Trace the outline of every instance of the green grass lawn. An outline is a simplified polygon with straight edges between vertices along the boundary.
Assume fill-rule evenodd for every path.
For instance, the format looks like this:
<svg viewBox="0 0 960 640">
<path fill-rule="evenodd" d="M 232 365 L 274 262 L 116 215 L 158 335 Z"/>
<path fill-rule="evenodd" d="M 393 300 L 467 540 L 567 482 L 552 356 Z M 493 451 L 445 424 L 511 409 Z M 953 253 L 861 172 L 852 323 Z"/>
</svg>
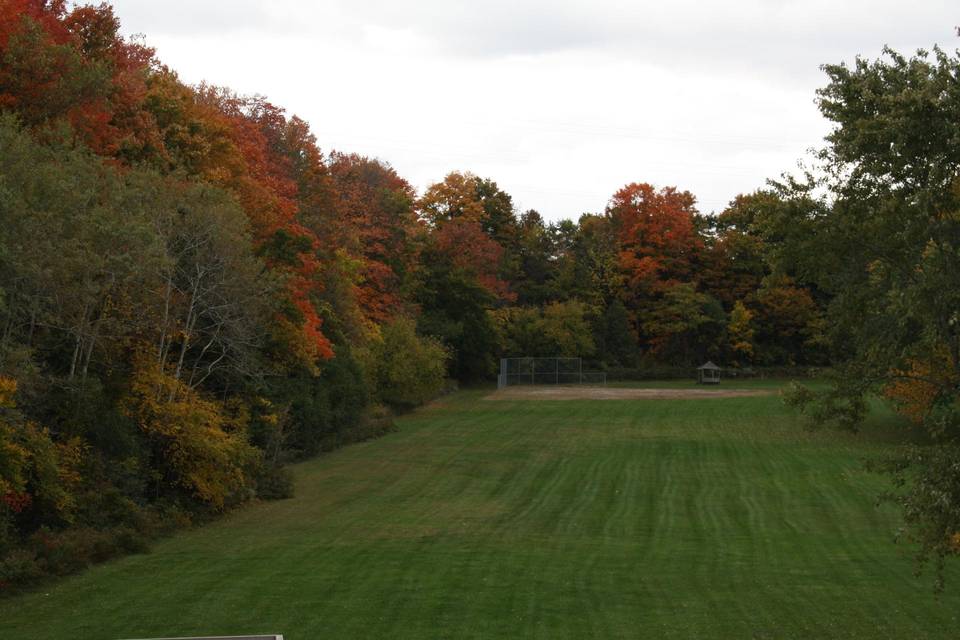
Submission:
<svg viewBox="0 0 960 640">
<path fill-rule="evenodd" d="M 960 632 L 960 572 L 951 567 L 947 594 L 935 600 L 930 577 L 915 579 L 910 547 L 892 543 L 899 522 L 896 510 L 874 505 L 885 480 L 863 471 L 862 461 L 897 440 L 903 429 L 889 413 L 878 411 L 861 435 L 806 431 L 777 396 L 679 401 L 489 401 L 481 391 L 460 392 L 402 419 L 400 432 L 298 465 L 295 499 L 251 506 L 220 521 L 161 542 L 151 553 L 110 562 L 36 592 L 0 602 L 0 639 L 62 639 L 277 633 L 289 640 L 341 638 L 956 638 Z"/>
</svg>

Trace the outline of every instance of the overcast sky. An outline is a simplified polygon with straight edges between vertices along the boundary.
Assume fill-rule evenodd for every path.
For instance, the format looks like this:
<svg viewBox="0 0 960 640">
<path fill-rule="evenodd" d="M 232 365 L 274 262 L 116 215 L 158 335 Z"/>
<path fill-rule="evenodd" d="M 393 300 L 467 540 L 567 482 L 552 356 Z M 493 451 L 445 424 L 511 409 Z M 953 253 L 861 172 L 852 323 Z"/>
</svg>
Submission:
<svg viewBox="0 0 960 640">
<path fill-rule="evenodd" d="M 519 210 L 534 208 L 551 220 L 602 210 L 613 191 L 634 180 L 693 191 L 703 212 L 719 211 L 734 195 L 761 187 L 766 179 L 794 169 L 809 148 L 819 144 L 828 127 L 814 106 L 815 90 L 825 82 L 819 64 L 879 56 L 884 43 L 904 52 L 938 44 L 952 51 L 960 44 L 954 26 L 960 24 L 958 0 L 756 0 L 651 2 L 620 0 L 405 1 L 395 0 L 113 0 L 125 34 L 143 33 L 160 58 L 190 84 L 205 80 L 244 93 L 258 93 L 310 122 L 323 150 L 351 151 L 387 160 L 420 190 L 455 169 L 491 178 L 513 196 Z"/>
</svg>

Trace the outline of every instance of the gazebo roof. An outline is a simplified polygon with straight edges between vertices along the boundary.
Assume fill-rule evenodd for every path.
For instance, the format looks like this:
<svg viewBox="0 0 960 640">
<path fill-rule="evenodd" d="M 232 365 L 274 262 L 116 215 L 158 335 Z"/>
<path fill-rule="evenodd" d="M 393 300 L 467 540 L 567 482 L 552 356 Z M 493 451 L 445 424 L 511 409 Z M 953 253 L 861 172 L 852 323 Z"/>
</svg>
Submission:
<svg viewBox="0 0 960 640">
<path fill-rule="evenodd" d="M 711 361 L 709 361 L 699 367 L 698 366 L 698 370 L 702 370 L 706 369 L 711 370 L 718 370 L 722 369 Z"/>
</svg>

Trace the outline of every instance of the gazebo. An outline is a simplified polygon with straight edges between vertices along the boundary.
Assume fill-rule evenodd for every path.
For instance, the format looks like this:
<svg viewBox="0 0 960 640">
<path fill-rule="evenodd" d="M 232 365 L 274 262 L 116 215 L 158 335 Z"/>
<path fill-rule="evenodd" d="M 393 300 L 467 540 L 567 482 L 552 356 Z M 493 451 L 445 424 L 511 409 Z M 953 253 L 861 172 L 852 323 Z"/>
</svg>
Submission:
<svg viewBox="0 0 960 640">
<path fill-rule="evenodd" d="M 721 368 L 710 361 L 709 361 L 697 368 L 699 384 L 719 384 Z"/>
</svg>

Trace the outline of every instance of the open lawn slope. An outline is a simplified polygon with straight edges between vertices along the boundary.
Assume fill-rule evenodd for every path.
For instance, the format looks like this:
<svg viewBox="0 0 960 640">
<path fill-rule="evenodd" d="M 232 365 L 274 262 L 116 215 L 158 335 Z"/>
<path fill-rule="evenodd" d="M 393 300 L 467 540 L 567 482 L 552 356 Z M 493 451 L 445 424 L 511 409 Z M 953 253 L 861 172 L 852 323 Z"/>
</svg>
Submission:
<svg viewBox="0 0 960 640">
<path fill-rule="evenodd" d="M 39 591 L 0 602 L 0 638 L 73 639 L 279 632 L 289 640 L 329 638 L 957 638 L 960 609 L 960 572 L 950 572 L 947 595 L 935 600 L 929 579 L 914 579 L 909 547 L 892 544 L 899 520 L 894 509 L 874 505 L 884 480 L 863 471 L 862 462 L 895 440 L 900 429 L 892 415 L 878 410 L 861 436 L 806 432 L 776 395 L 706 400 L 487 400 L 484 392 L 460 392 L 403 419 L 400 432 L 297 466 L 297 498 L 252 507 L 158 544 L 151 553 L 108 563 Z"/>
</svg>

